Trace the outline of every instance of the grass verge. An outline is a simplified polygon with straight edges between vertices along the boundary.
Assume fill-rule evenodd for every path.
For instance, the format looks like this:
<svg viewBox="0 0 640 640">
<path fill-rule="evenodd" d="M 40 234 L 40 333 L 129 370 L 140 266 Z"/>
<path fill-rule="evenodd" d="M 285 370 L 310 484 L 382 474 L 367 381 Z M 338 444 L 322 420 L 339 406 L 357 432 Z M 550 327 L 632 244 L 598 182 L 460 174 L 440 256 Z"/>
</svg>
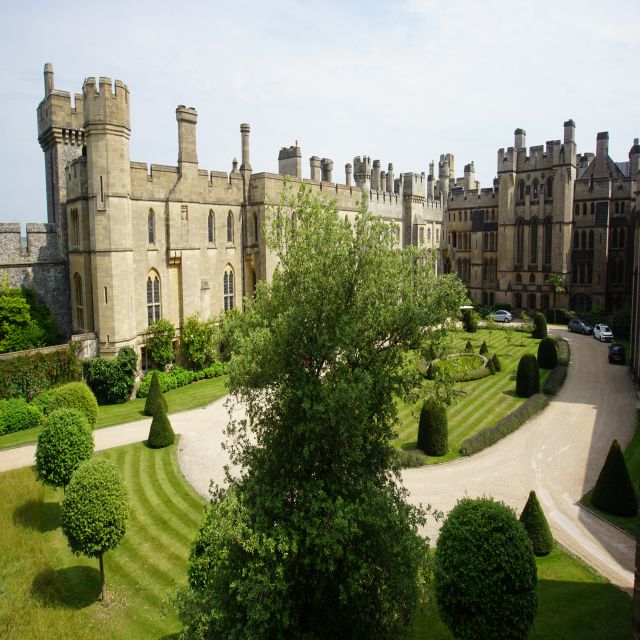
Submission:
<svg viewBox="0 0 640 640">
<path fill-rule="evenodd" d="M 200 381 L 169 391 L 164 394 L 168 404 L 168 413 L 174 413 L 208 405 L 227 393 L 226 384 L 229 377 L 225 375 L 219 377 Z M 99 406 L 96 429 L 132 422 L 146 418 L 143 411 L 146 398 L 139 398 L 120 404 Z M 36 443 L 41 427 L 34 428 L 0 436 L 0 450 L 29 444 Z"/>
</svg>

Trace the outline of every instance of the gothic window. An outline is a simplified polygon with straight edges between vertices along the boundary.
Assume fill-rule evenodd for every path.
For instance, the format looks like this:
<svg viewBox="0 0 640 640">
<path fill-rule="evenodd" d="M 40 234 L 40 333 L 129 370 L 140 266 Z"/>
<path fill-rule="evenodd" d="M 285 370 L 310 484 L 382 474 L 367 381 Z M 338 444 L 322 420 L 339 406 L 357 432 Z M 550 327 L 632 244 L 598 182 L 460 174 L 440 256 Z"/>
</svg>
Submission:
<svg viewBox="0 0 640 640">
<path fill-rule="evenodd" d="M 73 279 L 73 286 L 75 301 L 75 323 L 77 329 L 84 329 L 84 317 L 83 296 L 82 277 L 77 273 L 75 273 Z"/>
<path fill-rule="evenodd" d="M 212 209 L 209 211 L 207 224 L 208 240 L 208 244 L 215 244 L 215 215 Z"/>
<path fill-rule="evenodd" d="M 155 215 L 153 210 L 149 210 L 148 217 L 148 244 L 152 245 L 155 244 Z"/>
<path fill-rule="evenodd" d="M 454 232 L 453 231 L 452 238 L 452 246 L 453 248 L 457 248 L 457 234 Z"/>
<path fill-rule="evenodd" d="M 234 308 L 234 273 L 231 266 L 227 265 L 224 272 L 223 281 L 223 287 L 224 309 L 226 311 Z"/>
<path fill-rule="evenodd" d="M 520 273 L 518 273 L 517 275 L 516 273 L 515 280 L 516 284 L 518 284 L 522 283 L 522 277 Z"/>
<path fill-rule="evenodd" d="M 579 233 L 577 230 L 574 233 L 573 249 L 578 249 L 579 247 Z"/>
<path fill-rule="evenodd" d="M 583 203 L 582 213 L 583 215 L 587 215 L 587 204 L 585 203 Z"/>
<path fill-rule="evenodd" d="M 614 207 L 615 211 L 614 212 L 615 214 L 619 214 L 619 202 L 616 201 Z"/>
<path fill-rule="evenodd" d="M 613 229 L 611 233 L 611 247 L 613 248 L 617 248 L 618 240 L 618 231 L 617 229 Z"/>
<path fill-rule="evenodd" d="M 531 284 L 535 284 L 535 274 L 531 273 L 529 277 L 529 283 Z"/>
<path fill-rule="evenodd" d="M 525 191 L 525 185 L 524 180 L 520 180 L 518 184 L 518 199 L 521 203 L 522 202 L 524 201 Z"/>
<path fill-rule="evenodd" d="M 524 223 L 522 219 L 519 219 L 516 224 L 516 262 L 522 263 L 524 258 Z"/>
<path fill-rule="evenodd" d="M 79 227 L 79 222 L 78 213 L 77 209 L 71 209 L 71 219 L 72 241 L 72 246 L 79 246 L 79 238 L 80 234 Z"/>
<path fill-rule="evenodd" d="M 158 320 L 161 318 L 160 290 L 160 280 L 158 274 L 155 272 L 151 272 L 148 276 L 146 286 L 147 312 L 148 324 Z"/>
<path fill-rule="evenodd" d="M 578 276 L 578 266 L 576 262 L 572 263 L 572 284 L 577 284 Z"/>
<path fill-rule="evenodd" d="M 530 228 L 530 259 L 533 264 L 537 264 L 538 246 L 538 222 L 536 218 L 531 221 Z"/>
<path fill-rule="evenodd" d="M 579 204 L 575 204 L 574 213 L 575 216 L 578 216 L 580 212 L 580 209 Z"/>
<path fill-rule="evenodd" d="M 544 224 L 544 264 L 551 264 L 552 250 L 552 222 L 550 218 L 546 218 Z"/>
<path fill-rule="evenodd" d="M 428 242 L 431 242 L 431 228 L 428 228 L 427 231 L 427 238 Z M 423 234 L 424 236 L 424 233 Z"/>
<path fill-rule="evenodd" d="M 592 202 L 590 208 L 590 213 L 591 215 L 595 215 L 595 203 Z"/>
<path fill-rule="evenodd" d="M 589 284 L 593 283 L 592 282 L 593 270 L 593 263 L 589 261 L 586 265 L 586 282 Z"/>
<path fill-rule="evenodd" d="M 254 240 L 255 243 L 258 243 L 259 239 L 259 231 L 258 216 L 256 212 L 254 212 L 253 215 Z"/>
<path fill-rule="evenodd" d="M 624 228 L 620 228 L 619 231 L 619 238 L 618 247 L 622 249 L 623 247 L 624 249 L 625 241 L 625 232 Z"/>
<path fill-rule="evenodd" d="M 620 207 L 620 213 L 623 214 L 625 213 L 625 202 L 621 202 Z"/>
<path fill-rule="evenodd" d="M 584 263 L 580 263 L 579 268 L 579 281 L 580 285 L 585 283 L 585 265 Z"/>
<path fill-rule="evenodd" d="M 227 244 L 233 244 L 234 240 L 234 223 L 233 216 L 230 210 L 227 217 Z"/>
<path fill-rule="evenodd" d="M 581 233 L 581 248 L 585 249 L 587 246 L 587 240 L 586 231 L 583 230 Z"/>
<path fill-rule="evenodd" d="M 532 199 L 533 201 L 537 201 L 539 196 L 539 183 L 537 179 L 534 179 L 532 187 Z"/>
<path fill-rule="evenodd" d="M 588 248 L 593 249 L 594 247 L 594 232 L 595 231 L 591 230 L 589 232 L 588 244 Z"/>
<path fill-rule="evenodd" d="M 482 278 L 483 280 L 487 280 L 488 278 L 488 274 L 487 276 L 488 270 L 488 262 L 485 258 L 485 260 L 483 260 L 483 271 Z"/>
<path fill-rule="evenodd" d="M 553 179 L 549 176 L 546 181 L 545 196 L 546 200 L 552 200 L 553 198 Z"/>
<path fill-rule="evenodd" d="M 254 293 L 255 293 L 257 285 L 257 275 L 255 269 L 252 269 L 252 289 Z"/>
<path fill-rule="evenodd" d="M 439 242 L 440 240 L 440 227 L 436 228 L 436 242 Z"/>
</svg>

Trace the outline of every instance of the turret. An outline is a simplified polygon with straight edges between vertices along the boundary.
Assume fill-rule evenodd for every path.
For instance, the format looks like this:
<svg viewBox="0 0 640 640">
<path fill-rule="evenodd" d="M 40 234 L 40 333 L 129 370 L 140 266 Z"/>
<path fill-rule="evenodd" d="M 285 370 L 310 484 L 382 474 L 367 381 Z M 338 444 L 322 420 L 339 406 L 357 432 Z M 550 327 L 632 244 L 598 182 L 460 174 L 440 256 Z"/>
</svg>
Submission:
<svg viewBox="0 0 640 640">
<path fill-rule="evenodd" d="M 348 186 L 352 186 L 352 167 L 351 163 L 346 163 L 345 166 L 345 177 L 346 185 Z"/>
<path fill-rule="evenodd" d="M 280 150 L 278 158 L 279 170 L 279 174 L 300 178 L 302 177 L 302 155 L 301 150 L 296 140 L 296 144 L 287 148 L 284 147 Z"/>
<path fill-rule="evenodd" d="M 441 198 L 447 199 L 449 194 L 450 172 L 449 154 L 443 155 L 440 156 L 439 169 L 439 190 Z"/>
<path fill-rule="evenodd" d="M 475 173 L 474 163 L 472 162 L 464 166 L 464 179 L 463 188 L 466 190 L 471 190 L 476 188 Z"/>
<path fill-rule="evenodd" d="M 321 178 L 323 182 L 333 182 L 332 174 L 333 170 L 333 160 L 326 158 L 321 159 Z"/>
<path fill-rule="evenodd" d="M 375 159 L 373 162 L 373 169 L 371 179 L 371 191 L 377 191 L 381 190 L 380 178 L 381 168 L 381 163 L 379 159 Z"/>
<path fill-rule="evenodd" d="M 629 152 L 630 170 L 630 175 L 633 179 L 637 175 L 640 170 L 640 142 L 638 138 L 634 138 L 634 143 L 632 147 Z"/>
<path fill-rule="evenodd" d="M 434 165 L 434 161 L 429 162 L 429 173 L 427 179 L 427 190 L 426 194 L 428 199 L 433 200 L 435 197 L 435 186 Z"/>
<path fill-rule="evenodd" d="M 197 170 L 196 126 L 197 124 L 197 111 L 193 108 L 189 108 L 181 105 L 176 108 L 176 119 L 178 123 L 178 165 L 180 174 L 184 175 L 185 171 L 192 170 Z"/>
<path fill-rule="evenodd" d="M 363 156 L 354 158 L 354 168 L 356 185 L 368 194 L 371 189 L 371 159 L 367 156 Z"/>
<path fill-rule="evenodd" d="M 310 176 L 311 180 L 316 181 L 321 181 L 321 161 L 320 157 L 316 156 L 310 156 Z"/>
<path fill-rule="evenodd" d="M 251 172 L 252 170 L 250 159 L 250 124 L 246 123 L 242 123 L 240 126 L 241 135 L 242 153 L 240 171 Z"/>
<path fill-rule="evenodd" d="M 575 122 L 571 119 L 567 120 L 569 121 L 564 122 L 564 143 L 575 143 Z"/>
<path fill-rule="evenodd" d="M 53 65 L 50 63 L 46 63 L 44 69 L 44 80 L 45 98 L 53 92 L 54 88 L 54 76 Z"/>
<path fill-rule="evenodd" d="M 514 131 L 514 148 L 517 150 L 526 149 L 526 132 L 524 129 L 518 128 Z"/>
<path fill-rule="evenodd" d="M 609 154 L 608 150 L 609 136 L 608 132 L 600 132 L 597 134 L 595 164 L 595 175 L 603 176 L 608 174 L 608 160 Z"/>
<path fill-rule="evenodd" d="M 395 190 L 394 173 L 393 164 L 389 162 L 386 177 L 386 191 L 393 193 Z"/>
</svg>

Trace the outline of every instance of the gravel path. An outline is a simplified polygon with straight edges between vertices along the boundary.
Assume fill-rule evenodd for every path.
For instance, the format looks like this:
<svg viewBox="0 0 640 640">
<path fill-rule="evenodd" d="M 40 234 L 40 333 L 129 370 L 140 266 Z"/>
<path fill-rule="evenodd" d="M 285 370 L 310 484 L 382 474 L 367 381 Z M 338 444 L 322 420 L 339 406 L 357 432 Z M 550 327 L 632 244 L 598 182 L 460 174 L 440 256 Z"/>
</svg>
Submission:
<svg viewBox="0 0 640 640">
<path fill-rule="evenodd" d="M 571 342 L 572 360 L 565 386 L 545 410 L 514 433 L 490 448 L 474 456 L 443 464 L 407 470 L 402 475 L 413 503 L 429 504 L 440 511 L 448 512 L 462 496 L 490 495 L 505 502 L 520 513 L 532 488 L 536 491 L 550 523 L 555 538 L 565 547 L 583 559 L 613 583 L 630 592 L 633 586 L 635 543 L 633 539 L 578 506 L 576 501 L 592 486 L 603 463 L 612 439 L 616 437 L 624 448 L 632 437 L 635 427 L 636 394 L 626 367 L 608 365 L 607 346 L 588 337 L 557 330 Z M 224 439 L 223 430 L 227 422 L 226 397 L 206 407 L 171 415 L 171 421 L 175 431 L 181 434 L 179 460 L 184 475 L 200 494 L 207 498 L 210 482 L 222 483 L 228 456 L 221 446 Z M 96 450 L 104 449 L 146 439 L 150 420 L 95 431 Z M 33 464 L 34 446 L 0 451 L 0 471 Z M 435 539 L 440 524 L 430 520 L 424 532 Z"/>
</svg>

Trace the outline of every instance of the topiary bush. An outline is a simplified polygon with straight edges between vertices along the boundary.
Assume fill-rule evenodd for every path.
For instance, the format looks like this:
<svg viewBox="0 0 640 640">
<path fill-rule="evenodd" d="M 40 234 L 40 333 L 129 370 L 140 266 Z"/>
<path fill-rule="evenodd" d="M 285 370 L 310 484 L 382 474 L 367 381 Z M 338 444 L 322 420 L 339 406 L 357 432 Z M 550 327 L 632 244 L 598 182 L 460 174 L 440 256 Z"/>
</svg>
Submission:
<svg viewBox="0 0 640 640">
<path fill-rule="evenodd" d="M 440 532 L 435 555 L 435 595 L 440 616 L 453 635 L 460 640 L 482 640 L 495 639 L 524 640 L 530 632 L 538 605 L 536 564 L 531 541 L 511 509 L 502 503 L 485 497 L 476 499 L 463 498 L 449 514 Z"/>
<path fill-rule="evenodd" d="M 619 443 L 614 438 L 602 469 L 596 482 L 590 499 L 593 505 L 609 514 L 623 516 L 635 516 L 638 508 L 637 499 Z"/>
<path fill-rule="evenodd" d="M 38 407 L 28 403 L 22 398 L 14 398 L 0 401 L 0 435 L 11 433 L 37 427 L 42 423 L 43 415 Z"/>
<path fill-rule="evenodd" d="M 466 343 L 465 347 L 465 351 L 471 353 L 474 351 L 472 343 L 471 343 L 469 339 Z"/>
<path fill-rule="evenodd" d="M 417 448 L 424 452 L 425 454 L 435 456 L 444 456 L 448 451 L 448 422 L 446 408 L 443 404 L 432 399 L 428 399 L 424 401 L 420 414 L 417 444 Z"/>
<path fill-rule="evenodd" d="M 478 317 L 476 312 L 472 309 L 464 309 L 462 319 L 464 330 L 468 333 L 474 333 L 477 331 L 478 321 Z"/>
<path fill-rule="evenodd" d="M 487 363 L 487 367 L 491 375 L 495 375 L 496 374 L 496 370 L 492 359 L 490 358 L 488 358 Z"/>
<path fill-rule="evenodd" d="M 516 380 L 516 392 L 518 396 L 528 398 L 540 391 L 540 380 L 538 364 L 536 357 L 532 354 L 524 354 L 520 359 L 518 366 Z"/>
<path fill-rule="evenodd" d="M 532 543 L 535 556 L 544 556 L 549 554 L 553 548 L 554 541 L 546 518 L 537 498 L 535 491 L 531 491 L 527 501 L 520 517 L 520 521 L 523 525 Z"/>
<path fill-rule="evenodd" d="M 558 351 L 555 340 L 550 337 L 544 337 L 538 345 L 537 360 L 539 368 L 552 369 L 556 367 L 558 363 Z"/>
<path fill-rule="evenodd" d="M 123 347 L 114 359 L 109 361 L 99 357 L 93 358 L 84 363 L 83 367 L 86 381 L 94 393 L 99 404 L 111 404 L 124 403 L 129 399 L 134 385 L 137 368 L 137 355 L 131 347 Z"/>
<path fill-rule="evenodd" d="M 168 409 L 167 403 L 162 393 L 157 372 L 153 372 L 150 385 L 149 394 L 145 403 L 144 414 L 150 416 L 155 416 L 161 408 L 166 413 Z"/>
<path fill-rule="evenodd" d="M 82 462 L 90 458 L 94 449 L 94 442 L 91 428 L 84 414 L 77 409 L 57 409 L 48 415 L 38 438 L 35 457 L 38 477 L 43 483 L 56 487 L 66 487 L 69 483 L 73 473 Z"/>
<path fill-rule="evenodd" d="M 479 351 L 480 355 L 484 355 L 488 353 L 489 351 L 487 346 L 486 341 L 483 341 Z"/>
<path fill-rule="evenodd" d="M 157 449 L 167 447 L 174 443 L 175 439 L 175 434 L 168 418 L 163 408 L 159 404 L 159 408 L 154 415 L 151 425 L 147 443 L 149 447 Z"/>
<path fill-rule="evenodd" d="M 493 365 L 496 372 L 500 372 L 501 370 L 501 363 L 497 353 L 493 355 L 491 359 Z"/>
<path fill-rule="evenodd" d="M 548 333 L 546 320 L 543 313 L 538 312 L 535 315 L 533 323 L 534 325 L 532 336 L 534 338 L 542 339 L 547 337 Z"/>
<path fill-rule="evenodd" d="M 73 382 L 61 386 L 54 389 L 52 395 L 49 407 L 50 411 L 63 408 L 75 408 L 81 411 L 85 416 L 91 428 L 95 426 L 97 418 L 98 408 L 96 397 L 86 383 L 82 382 Z"/>
</svg>

